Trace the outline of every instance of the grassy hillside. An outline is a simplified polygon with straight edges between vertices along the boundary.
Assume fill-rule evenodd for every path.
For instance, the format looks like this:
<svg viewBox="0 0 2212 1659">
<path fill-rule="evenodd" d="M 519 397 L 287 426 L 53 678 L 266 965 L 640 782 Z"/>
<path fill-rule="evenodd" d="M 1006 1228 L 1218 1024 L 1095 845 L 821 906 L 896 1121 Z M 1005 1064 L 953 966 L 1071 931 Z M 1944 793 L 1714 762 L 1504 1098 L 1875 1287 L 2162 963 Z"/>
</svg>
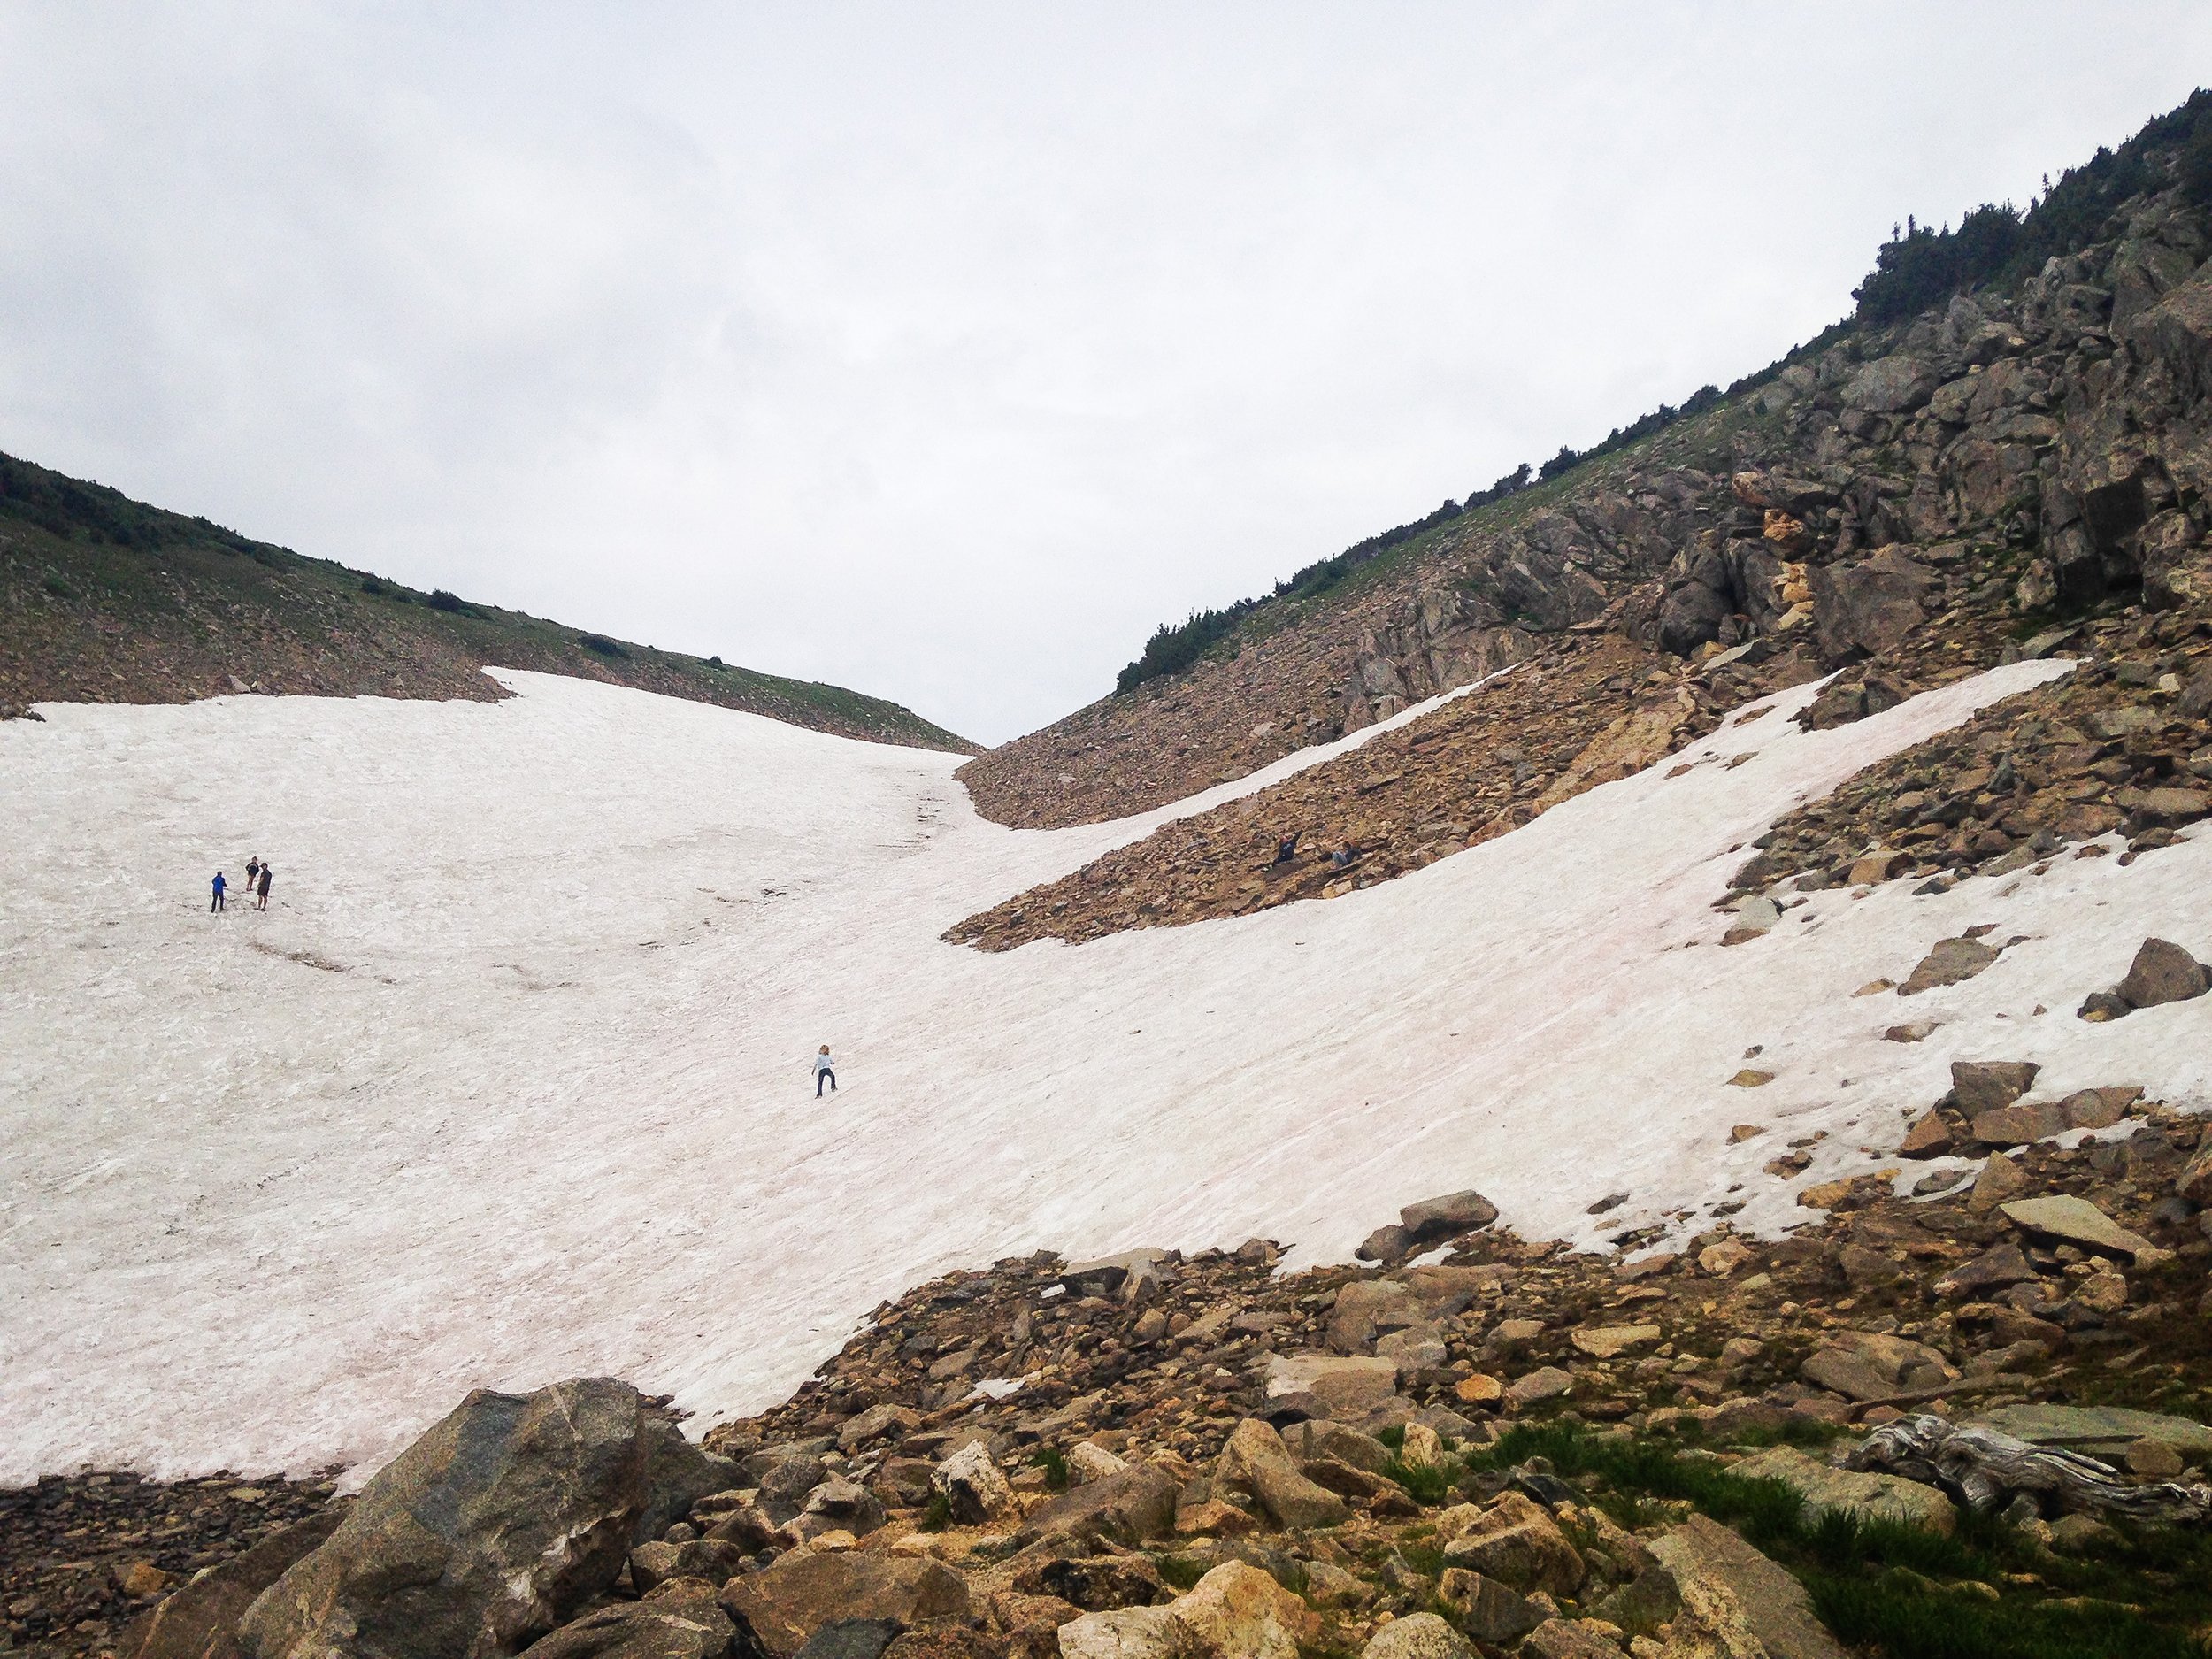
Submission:
<svg viewBox="0 0 2212 1659">
<path fill-rule="evenodd" d="M 179 702 L 247 689 L 274 693 L 490 700 L 502 693 L 480 671 L 488 664 L 588 678 L 745 710 L 818 730 L 875 741 L 971 752 L 977 747 L 896 704 L 833 686 L 795 680 L 623 641 L 434 590 L 429 593 L 250 539 L 205 520 L 154 509 L 112 491 L 0 454 L 0 705 L 18 707 L 39 701 Z"/>
</svg>

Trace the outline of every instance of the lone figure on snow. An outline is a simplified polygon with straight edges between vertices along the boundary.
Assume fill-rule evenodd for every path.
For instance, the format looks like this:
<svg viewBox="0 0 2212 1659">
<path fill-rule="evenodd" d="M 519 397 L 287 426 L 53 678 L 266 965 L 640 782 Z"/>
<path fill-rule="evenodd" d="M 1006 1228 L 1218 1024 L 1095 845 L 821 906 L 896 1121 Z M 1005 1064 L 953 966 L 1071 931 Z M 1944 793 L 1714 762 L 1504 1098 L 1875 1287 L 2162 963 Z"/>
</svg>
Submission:
<svg viewBox="0 0 2212 1659">
<path fill-rule="evenodd" d="M 257 909 L 264 911 L 267 910 L 272 877 L 272 867 L 265 862 L 260 868 L 257 886 Z"/>
<path fill-rule="evenodd" d="M 222 872 L 219 870 L 212 878 L 211 913 L 223 910 L 225 907 L 225 895 L 227 883 Z"/>
<path fill-rule="evenodd" d="M 814 1058 L 813 1067 L 817 1083 L 817 1097 L 820 1097 L 826 1081 L 831 1092 L 836 1092 L 837 1086 L 829 1046 L 824 1043 Z"/>
</svg>

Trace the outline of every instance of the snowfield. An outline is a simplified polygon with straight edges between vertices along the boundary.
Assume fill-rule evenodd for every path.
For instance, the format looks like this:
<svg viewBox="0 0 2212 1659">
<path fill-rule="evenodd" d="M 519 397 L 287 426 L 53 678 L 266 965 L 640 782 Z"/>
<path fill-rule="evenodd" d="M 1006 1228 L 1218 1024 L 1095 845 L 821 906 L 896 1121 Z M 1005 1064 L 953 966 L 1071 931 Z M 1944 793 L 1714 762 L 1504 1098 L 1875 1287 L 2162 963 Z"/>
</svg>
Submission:
<svg viewBox="0 0 2212 1659">
<path fill-rule="evenodd" d="M 714 1419 L 779 1400 L 885 1298 L 943 1269 L 1025 1252 L 1294 1240 L 1300 1260 L 1340 1258 L 1407 1201 L 1475 1186 L 1525 1233 L 1591 1240 L 1732 1199 L 1763 1232 L 1802 1221 L 1796 1187 L 1878 1164 L 1960 1057 L 2039 1060 L 2044 1093 L 2125 1080 L 2191 1104 L 2212 1099 L 2212 998 L 2085 1025 L 2071 1010 L 2156 933 L 2212 956 L 2212 836 L 2136 862 L 2080 858 L 1920 898 L 1904 887 L 1817 894 L 1761 941 L 1723 949 L 1713 901 L 1769 821 L 1870 764 L 2066 666 L 2035 663 L 1997 671 L 1851 726 L 1808 735 L 1787 720 L 1807 687 L 1644 774 L 1584 795 L 1519 832 L 1367 892 L 1232 920 L 988 956 L 938 941 L 954 921 L 1292 766 L 1135 820 L 1064 832 L 1011 832 L 979 820 L 951 776 L 957 757 L 847 741 L 692 703 L 526 673 L 500 704 L 240 697 L 179 707 L 56 706 L 0 733 L 0 1483 L 93 1463 L 165 1474 L 376 1466 L 471 1388 L 615 1372 Z M 1980 978 L 1904 1003 L 1854 988 L 1907 973 L 1932 941 L 1980 922 L 2025 939 Z M 207 879 L 261 852 L 276 864 L 272 910 L 208 915 Z M 1759 1172 L 1788 1140 L 1825 1130 L 1809 1173 L 1787 1187 Z M 833 1043 L 843 1090 L 818 1103 L 808 1071 L 817 1043 Z M 1946 1023 L 1917 1046 L 1882 1041 L 1888 1025 L 1923 1015 Z M 1755 1044 L 1770 1086 L 1728 1086 Z M 1615 1191 L 1631 1199 L 1597 1221 L 1585 1207 Z"/>
</svg>

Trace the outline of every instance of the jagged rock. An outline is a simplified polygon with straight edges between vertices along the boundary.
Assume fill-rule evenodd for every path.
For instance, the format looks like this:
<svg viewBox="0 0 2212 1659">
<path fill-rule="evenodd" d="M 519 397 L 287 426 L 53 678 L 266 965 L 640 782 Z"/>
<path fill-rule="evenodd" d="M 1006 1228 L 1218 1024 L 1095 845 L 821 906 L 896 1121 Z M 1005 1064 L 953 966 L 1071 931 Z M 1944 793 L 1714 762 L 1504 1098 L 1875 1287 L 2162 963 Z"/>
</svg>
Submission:
<svg viewBox="0 0 2212 1659">
<path fill-rule="evenodd" d="M 1296 1463 L 1327 1458 L 1371 1473 L 1380 1473 L 1393 1458 L 1391 1449 L 1378 1439 L 1344 1425 L 1326 1420 L 1299 1423 L 1281 1432 L 1286 1451 Z"/>
<path fill-rule="evenodd" d="M 714 1539 L 697 1539 L 678 1543 L 655 1540 L 632 1549 L 629 1559 L 633 1585 L 641 1594 L 671 1579 L 687 1578 L 710 1578 L 718 1584 L 737 1570 L 744 1553 L 732 1542 Z"/>
<path fill-rule="evenodd" d="M 1475 1659 L 1474 1651 L 1465 1638 L 1433 1612 L 1409 1614 L 1381 1627 L 1363 1647 L 1361 1659 Z"/>
<path fill-rule="evenodd" d="M 1580 1587 L 1586 1573 L 1581 1557 L 1547 1510 L 1517 1492 L 1505 1492 L 1443 1546 L 1446 1563 L 1477 1572 L 1523 1592 L 1540 1590 L 1555 1595 L 1571 1596 Z"/>
<path fill-rule="evenodd" d="M 1060 1628 L 1059 1645 L 1064 1659 L 1298 1659 L 1300 1643 L 1312 1641 L 1318 1634 L 1318 1621 L 1299 1599 L 1282 1588 L 1270 1574 L 1240 1561 L 1231 1561 L 1209 1571 L 1188 1594 L 1169 1605 L 1088 1613 Z"/>
<path fill-rule="evenodd" d="M 1320 1400 L 1332 1412 L 1356 1418 L 1395 1396 L 1399 1368 L 1395 1361 L 1383 1357 L 1342 1356 L 1303 1353 L 1279 1356 L 1271 1363 L 1266 1390 L 1271 1400 L 1307 1393 Z"/>
<path fill-rule="evenodd" d="M 1280 1527 L 1325 1526 L 1342 1523 L 1350 1514 L 1342 1499 L 1300 1473 L 1275 1429 L 1257 1418 L 1246 1418 L 1233 1431 L 1214 1467 L 1216 1486 L 1248 1495 Z"/>
<path fill-rule="evenodd" d="M 719 1659 L 730 1650 L 735 1626 L 718 1602 L 715 1586 L 699 1578 L 687 1577 L 660 1586 L 639 1601 L 604 1607 L 541 1639 L 524 1651 L 524 1659 Z"/>
<path fill-rule="evenodd" d="M 842 1530 L 862 1539 L 884 1525 L 887 1518 L 884 1504 L 867 1487 L 833 1475 L 810 1493 L 794 1528 L 803 1537 L 812 1537 L 826 1530 Z"/>
<path fill-rule="evenodd" d="M 1572 1391 L 1574 1379 L 1571 1374 L 1560 1368 L 1547 1366 L 1535 1369 L 1516 1379 L 1506 1389 L 1506 1398 L 1517 1409 L 1565 1395 Z"/>
<path fill-rule="evenodd" d="M 2002 1061 L 1977 1062 L 1957 1061 L 1951 1065 L 1954 1094 L 1958 1109 L 1970 1117 L 2009 1106 L 2029 1090 L 2040 1069 L 2035 1063 Z"/>
<path fill-rule="evenodd" d="M 1608 1359 L 1660 1340 L 1664 1333 L 1660 1326 L 1647 1325 L 1578 1327 L 1570 1333 L 1570 1341 L 1580 1352 L 1600 1359 Z"/>
<path fill-rule="evenodd" d="M 1525 1638 L 1518 1651 L 1528 1659 L 1620 1659 L 1622 1650 L 1618 1644 L 1581 1623 L 1557 1617 L 1548 1618 Z"/>
<path fill-rule="evenodd" d="M 2001 1288 L 2016 1284 L 2034 1282 L 2039 1277 L 2016 1244 L 2006 1240 L 1937 1279 L 1933 1287 L 1939 1296 L 1968 1295 L 1988 1290 Z"/>
<path fill-rule="evenodd" d="M 954 1520 L 963 1525 L 981 1525 L 1005 1511 L 1013 1503 L 1010 1486 L 983 1444 L 972 1442 L 951 1454 L 936 1466 L 932 1478 L 933 1488 L 944 1498 Z"/>
<path fill-rule="evenodd" d="M 1919 1526 L 1947 1536 L 1956 1529 L 1956 1509 L 1939 1490 L 1897 1476 L 1859 1472 L 1832 1468 L 1816 1461 L 1795 1448 L 1775 1447 L 1744 1460 L 1730 1471 L 1744 1479 L 1778 1479 L 1802 1495 L 1809 1511 L 1840 1510 L 1863 1521 L 1888 1520 Z"/>
<path fill-rule="evenodd" d="M 799 1650 L 795 1659 L 881 1659 L 903 1631 L 897 1620 L 876 1618 L 844 1618 L 833 1620 L 818 1627 Z"/>
<path fill-rule="evenodd" d="M 1951 1123 L 1940 1112 L 1932 1110 L 1912 1124 L 1899 1145 L 1900 1156 L 1916 1158 L 1941 1156 L 1952 1150 L 1957 1138 Z"/>
<path fill-rule="evenodd" d="M 2093 1203 L 2073 1194 L 2057 1194 L 2009 1202 L 2000 1206 L 2001 1214 L 2025 1232 L 2051 1237 L 2091 1249 L 2125 1255 L 2139 1266 L 2151 1266 L 2170 1259 L 2171 1254 L 2117 1224 Z"/>
<path fill-rule="evenodd" d="M 1894 414 L 1915 409 L 1930 398 L 1940 378 L 1927 362 L 1911 355 L 1899 353 L 1881 357 L 1860 366 L 1843 388 L 1843 401 L 1847 408 L 1875 414 Z"/>
<path fill-rule="evenodd" d="M 200 1573 L 132 1624 L 119 1646 L 120 1659 L 227 1659 L 238 1650 L 234 1632 L 246 1608 L 282 1573 L 327 1539 L 344 1517 L 342 1509 L 333 1509 L 276 1530 L 247 1550 Z"/>
<path fill-rule="evenodd" d="M 1413 1325 L 1420 1317 L 1419 1306 L 1408 1286 L 1394 1279 L 1356 1280 L 1341 1288 L 1330 1312 L 1327 1331 L 1329 1346 L 1338 1354 L 1350 1356 L 1370 1349 L 1379 1333 Z"/>
<path fill-rule="evenodd" d="M 2028 1177 L 2017 1162 L 2001 1155 L 1990 1156 L 1975 1179 L 1969 1200 L 1970 1210 L 1985 1214 L 2027 1189 L 2030 1184 Z"/>
<path fill-rule="evenodd" d="M 511 1651 L 563 1622 L 574 1609 L 614 1581 L 647 1499 L 647 1468 L 653 1444 L 635 1389 L 609 1379 L 572 1379 L 520 1397 L 479 1390 L 373 1477 L 332 1536 L 265 1589 L 241 1619 L 240 1643 L 254 1659 L 376 1655 L 376 1659 L 434 1659 Z"/>
<path fill-rule="evenodd" d="M 2001 1148 L 2019 1146 L 2061 1133 L 2069 1126 L 2061 1103 L 2054 1101 L 2017 1103 L 1978 1112 L 1971 1120 L 1973 1138 L 1987 1145 Z"/>
<path fill-rule="evenodd" d="M 2150 937 L 2139 948 L 2126 975 L 2113 990 L 2133 1009 L 2147 1008 L 2205 995 L 2209 983 L 2206 968 L 2181 947 L 2165 940 Z"/>
<path fill-rule="evenodd" d="M 741 1644 L 749 1638 L 769 1659 L 791 1659 L 818 1628 L 836 1619 L 891 1620 L 904 1627 L 931 1617 L 966 1617 L 970 1610 L 969 1589 L 961 1576 L 935 1560 L 849 1551 L 829 1553 L 796 1553 L 782 1557 L 760 1571 L 731 1578 L 721 1588 L 718 1602 L 736 1624 Z"/>
<path fill-rule="evenodd" d="M 1469 1190 L 1417 1202 L 1401 1210 L 1400 1219 L 1410 1242 L 1417 1246 L 1488 1226 L 1498 1218 L 1498 1209 L 1479 1193 Z"/>
<path fill-rule="evenodd" d="M 860 1412 L 846 1421 L 837 1432 L 838 1449 L 849 1455 L 885 1436 L 910 1434 L 921 1426 L 921 1416 L 910 1408 L 893 1403 L 879 1403 Z"/>
<path fill-rule="evenodd" d="M 1450 1609 L 1463 1629 L 1475 1640 L 1496 1646 L 1510 1645 L 1540 1624 L 1546 1615 L 1535 1605 L 1500 1581 L 1464 1568 L 1446 1567 L 1438 1582 L 1437 1598 Z"/>
<path fill-rule="evenodd" d="M 1125 1471 L 1130 1466 L 1125 1460 L 1091 1441 L 1079 1441 L 1064 1455 L 1071 1484 L 1079 1486 Z"/>
<path fill-rule="evenodd" d="M 1412 1241 L 1406 1229 L 1400 1224 L 1387 1224 L 1373 1230 L 1354 1252 L 1357 1259 L 1375 1263 L 1386 1267 L 1395 1265 L 1411 1253 Z"/>
<path fill-rule="evenodd" d="M 1840 1333 L 1806 1358 L 1800 1369 L 1805 1379 L 1857 1401 L 1872 1401 L 1955 1380 L 1958 1374 L 1934 1349 L 1901 1337 L 1852 1330 Z"/>
<path fill-rule="evenodd" d="M 1823 651 L 1831 661 L 1842 660 L 1855 654 L 1879 655 L 1895 649 L 1926 618 L 1923 601 L 1932 589 L 1940 590 L 1942 578 L 1893 546 L 1855 564 L 1823 567 L 1813 573 L 1815 626 Z"/>
<path fill-rule="evenodd" d="M 1126 1302 L 1138 1302 L 1155 1292 L 1169 1273 L 1169 1252 L 1150 1248 L 1142 1248 L 1072 1265 L 1063 1272 L 1059 1280 L 1070 1296 L 1118 1295 Z"/>
<path fill-rule="evenodd" d="M 1153 1563 L 1143 1555 L 1133 1554 L 1079 1558 L 1058 1557 L 1024 1570 L 1015 1578 L 1015 1587 L 1026 1594 L 1055 1596 L 1082 1611 L 1101 1611 L 1164 1602 L 1171 1595 Z"/>
<path fill-rule="evenodd" d="M 634 1542 L 658 1540 L 671 1525 L 686 1518 L 699 1501 L 713 1494 L 737 1486 L 742 1483 L 742 1469 L 734 1460 L 715 1455 L 687 1439 L 674 1423 L 655 1416 L 646 1417 L 644 1431 L 649 1443 L 646 1477 L 647 1498 L 634 1534 Z"/>
<path fill-rule="evenodd" d="M 1848 1659 L 1848 1655 L 1821 1624 L 1802 1586 L 1792 1575 L 1727 1528 L 1695 1514 L 1652 1544 L 1652 1551 L 1674 1580 L 1681 1602 L 1667 1652 L 1690 1659 Z"/>
<path fill-rule="evenodd" d="M 1176 1481 L 1151 1464 L 1135 1463 L 1125 1471 L 1069 1489 L 1028 1514 L 1018 1536 L 1025 1544 L 1048 1539 L 1107 1538 L 1126 1545 L 1168 1535 L 1175 1529 L 1179 1488 Z"/>
<path fill-rule="evenodd" d="M 2001 951 L 1976 939 L 1960 937 L 1939 940 L 1898 989 L 1899 996 L 1909 996 L 1976 977 L 1998 960 Z"/>
</svg>

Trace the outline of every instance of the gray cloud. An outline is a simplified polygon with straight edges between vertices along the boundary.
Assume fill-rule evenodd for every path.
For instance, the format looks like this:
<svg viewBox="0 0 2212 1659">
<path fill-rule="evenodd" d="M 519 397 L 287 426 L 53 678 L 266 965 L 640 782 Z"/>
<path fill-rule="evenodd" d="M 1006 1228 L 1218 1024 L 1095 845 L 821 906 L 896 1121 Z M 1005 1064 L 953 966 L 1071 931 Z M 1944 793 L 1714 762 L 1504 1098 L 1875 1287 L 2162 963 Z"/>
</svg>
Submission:
<svg viewBox="0 0 2212 1659">
<path fill-rule="evenodd" d="M 988 741 L 1031 727 L 1100 694 L 1158 620 L 1258 589 L 1292 568 L 1695 388 L 1753 369 L 1837 317 L 1893 220 L 2013 196 L 2183 98 L 2212 46 L 2212 12 L 2146 5 L 1478 8 L 1457 6 L 17 6 L 0 23 L 0 447 L 312 552 L 632 637 L 879 692 Z"/>
</svg>

